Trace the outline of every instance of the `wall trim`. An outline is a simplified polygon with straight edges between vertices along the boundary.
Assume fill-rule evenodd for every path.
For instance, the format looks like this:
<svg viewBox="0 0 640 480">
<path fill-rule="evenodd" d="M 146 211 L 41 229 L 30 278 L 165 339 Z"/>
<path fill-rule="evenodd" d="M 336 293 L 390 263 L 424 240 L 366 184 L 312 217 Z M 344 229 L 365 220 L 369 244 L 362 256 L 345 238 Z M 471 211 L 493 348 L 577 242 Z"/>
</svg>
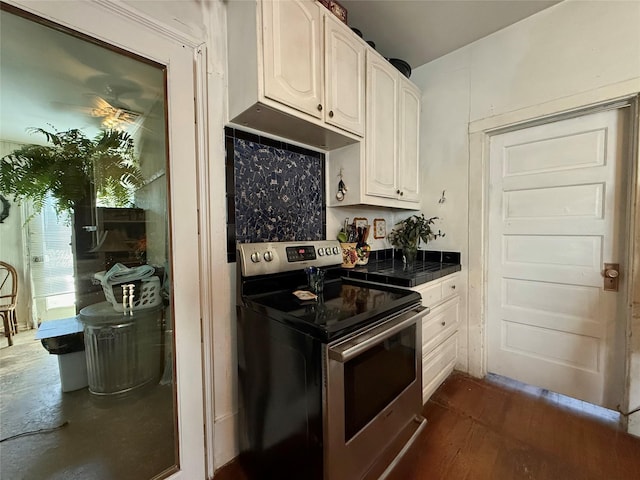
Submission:
<svg viewBox="0 0 640 480">
<path fill-rule="evenodd" d="M 207 51 L 205 44 L 197 47 L 194 52 L 195 83 L 196 145 L 198 180 L 198 207 L 200 271 L 200 297 L 201 313 L 200 320 L 202 340 L 203 387 L 204 415 L 204 428 L 205 432 L 204 441 L 206 469 L 211 479 L 214 466 L 215 458 L 214 453 L 215 435 L 214 412 L 215 407 L 214 390 L 214 376 L 213 327 L 211 319 L 215 318 L 213 293 L 214 277 L 214 270 L 209 266 L 213 264 L 213 240 L 211 234 L 211 193 L 209 159 L 208 125 L 206 105 L 207 91 L 207 69 L 206 65 Z"/>
<path fill-rule="evenodd" d="M 638 77 L 611 85 L 554 100 L 494 116 L 469 122 L 469 133 L 484 132 L 488 133 L 500 129 L 511 128 L 520 126 L 524 127 L 534 122 L 556 119 L 560 115 L 568 115 L 578 112 L 584 113 L 588 108 L 596 108 L 608 104 L 629 99 L 640 93 L 640 77 Z"/>
<path fill-rule="evenodd" d="M 640 437 L 640 412 L 635 411 L 640 407 L 640 372 L 638 368 L 640 364 L 640 228 L 640 95 L 637 95 L 632 102 L 630 118 L 631 125 L 630 130 L 634 133 L 629 153 L 632 160 L 632 170 L 629 175 L 635 181 L 631 181 L 631 190 L 629 194 L 631 201 L 631 211 L 628 216 L 630 244 L 628 250 L 630 272 L 628 290 L 630 311 L 627 332 L 627 346 L 625 396 L 625 401 L 622 406 L 624 412 L 636 412 L 625 417 L 627 432 Z"/>
<path fill-rule="evenodd" d="M 169 26 L 170 25 L 163 24 L 130 6 L 118 0 L 93 0 L 93 2 L 103 8 L 111 11 L 116 14 L 126 18 L 132 20 L 138 24 L 143 25 L 147 28 L 156 32 L 164 37 L 186 45 L 191 48 L 196 49 L 201 45 L 201 41 L 183 32 Z"/>
</svg>

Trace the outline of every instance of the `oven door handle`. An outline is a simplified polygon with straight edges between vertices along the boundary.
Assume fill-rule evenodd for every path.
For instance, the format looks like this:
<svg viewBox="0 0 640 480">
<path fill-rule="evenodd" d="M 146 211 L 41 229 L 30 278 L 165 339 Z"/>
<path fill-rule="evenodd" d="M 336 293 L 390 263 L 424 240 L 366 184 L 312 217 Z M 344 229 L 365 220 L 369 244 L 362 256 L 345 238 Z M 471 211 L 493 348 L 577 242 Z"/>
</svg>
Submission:
<svg viewBox="0 0 640 480">
<path fill-rule="evenodd" d="M 374 327 L 346 341 L 333 346 L 329 347 L 328 351 L 330 359 L 343 363 L 357 356 L 377 344 L 387 339 L 416 322 L 429 313 L 429 307 L 419 306 L 390 320 Z"/>
</svg>

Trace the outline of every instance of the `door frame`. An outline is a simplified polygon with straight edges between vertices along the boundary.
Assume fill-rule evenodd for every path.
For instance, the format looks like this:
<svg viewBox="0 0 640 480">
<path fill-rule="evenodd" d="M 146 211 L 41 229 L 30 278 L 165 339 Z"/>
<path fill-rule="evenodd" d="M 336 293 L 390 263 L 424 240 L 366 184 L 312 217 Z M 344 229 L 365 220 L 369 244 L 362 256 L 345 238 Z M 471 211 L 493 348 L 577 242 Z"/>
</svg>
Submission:
<svg viewBox="0 0 640 480">
<path fill-rule="evenodd" d="M 469 126 L 469 195 L 468 199 L 469 215 L 469 269 L 467 330 L 469 345 L 469 374 L 481 378 L 487 375 L 487 352 L 488 271 L 489 237 L 488 220 L 490 139 L 494 135 L 522 128 L 630 104 L 630 129 L 633 133 L 628 152 L 631 162 L 629 179 L 638 179 L 638 146 L 640 139 L 637 120 L 640 97 L 637 82 L 630 81 L 504 114 L 471 122 Z M 640 262 L 636 261 L 640 253 L 640 221 L 636 220 L 640 213 L 636 207 L 640 198 L 640 189 L 637 181 L 629 181 L 627 218 L 628 226 L 627 264 L 623 267 L 628 274 L 627 294 L 630 301 L 640 286 Z M 640 336 L 640 331 L 632 331 L 632 308 L 626 308 L 626 342 L 625 391 L 620 407 L 623 412 L 629 411 L 630 377 L 630 353 L 629 334 Z M 622 417 L 622 422 L 626 422 L 626 417 Z M 635 269 L 631 270 L 635 260 Z"/>
<path fill-rule="evenodd" d="M 211 291 L 210 278 L 202 272 L 204 267 L 200 261 L 209 242 L 200 237 L 201 206 L 209 203 L 206 176 L 197 174 L 207 163 L 206 82 L 206 49 L 202 41 L 160 22 L 156 19 L 122 3 L 100 0 L 93 2 L 83 1 L 73 2 L 73 8 L 61 8 L 60 2 L 21 0 L 2 0 L 7 4 L 75 31 L 167 66 L 167 112 L 169 167 L 167 172 L 171 185 L 169 198 L 170 231 L 172 260 L 175 334 L 176 407 L 179 469 L 167 478 L 176 479 L 207 478 L 206 447 L 213 444 L 213 425 L 208 425 L 205 433 L 205 392 L 210 391 L 211 378 L 206 375 L 203 359 L 211 357 L 212 346 L 203 340 L 203 334 L 208 332 L 208 323 L 201 320 L 211 310 L 210 297 L 201 293 Z M 135 39 L 123 32 L 135 31 Z"/>
</svg>

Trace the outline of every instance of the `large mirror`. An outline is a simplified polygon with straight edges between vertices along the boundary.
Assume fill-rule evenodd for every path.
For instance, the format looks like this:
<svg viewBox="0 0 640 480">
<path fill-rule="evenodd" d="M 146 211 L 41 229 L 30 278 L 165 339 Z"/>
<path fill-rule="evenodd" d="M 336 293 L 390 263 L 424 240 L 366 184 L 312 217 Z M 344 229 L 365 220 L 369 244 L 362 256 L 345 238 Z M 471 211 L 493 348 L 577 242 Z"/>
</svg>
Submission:
<svg viewBox="0 0 640 480">
<path fill-rule="evenodd" d="M 147 479 L 168 476 L 178 465 L 175 409 L 174 340 L 171 315 L 171 279 L 167 197 L 166 74 L 164 67 L 35 19 L 4 5 L 0 13 L 0 82 L 2 89 L 0 107 L 0 287 L 0 312 L 4 323 L 0 349 L 0 479 Z M 17 301 L 10 307 L 12 286 L 17 285 Z"/>
</svg>

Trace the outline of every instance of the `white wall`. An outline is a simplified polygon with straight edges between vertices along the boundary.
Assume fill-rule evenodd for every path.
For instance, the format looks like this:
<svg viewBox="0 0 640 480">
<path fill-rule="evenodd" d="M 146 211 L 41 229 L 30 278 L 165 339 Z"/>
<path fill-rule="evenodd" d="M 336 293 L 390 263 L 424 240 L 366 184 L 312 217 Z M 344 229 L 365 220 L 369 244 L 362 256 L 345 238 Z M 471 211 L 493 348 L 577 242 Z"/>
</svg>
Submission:
<svg viewBox="0 0 640 480">
<path fill-rule="evenodd" d="M 415 70 L 412 79 L 423 91 L 423 120 L 421 130 L 422 153 L 427 162 L 425 183 L 427 192 L 448 186 L 446 195 L 454 197 L 455 209 L 443 208 L 444 228 L 451 241 L 461 247 L 464 272 L 468 273 L 468 315 L 461 332 L 468 338 L 468 371 L 475 376 L 484 375 L 483 325 L 484 289 L 484 233 L 485 131 L 579 108 L 636 93 L 640 90 L 640 1 L 578 1 L 568 0 Z"/>
</svg>

